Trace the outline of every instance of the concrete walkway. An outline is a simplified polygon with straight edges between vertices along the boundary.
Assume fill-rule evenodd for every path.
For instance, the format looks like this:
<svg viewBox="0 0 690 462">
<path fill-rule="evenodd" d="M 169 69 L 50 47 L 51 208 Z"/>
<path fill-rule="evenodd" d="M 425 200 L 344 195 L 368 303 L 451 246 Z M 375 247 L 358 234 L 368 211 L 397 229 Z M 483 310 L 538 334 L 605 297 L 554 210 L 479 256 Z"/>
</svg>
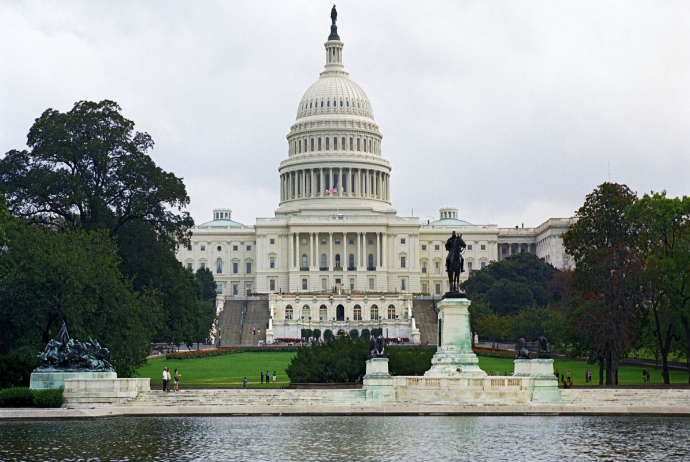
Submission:
<svg viewBox="0 0 690 462">
<path fill-rule="evenodd" d="M 189 390 L 174 394 L 155 391 L 146 393 L 125 405 L 106 406 L 88 409 L 0 409 L 0 420 L 28 420 L 100 418 L 122 416 L 255 416 L 307 415 L 459 415 L 659 415 L 690 416 L 690 389 L 579 389 L 561 390 L 563 401 L 558 404 L 544 404 L 532 403 L 523 405 L 503 404 L 437 402 L 433 403 L 400 402 L 388 404 L 370 404 L 365 401 L 362 390 L 339 390 L 237 389 L 233 390 Z"/>
</svg>

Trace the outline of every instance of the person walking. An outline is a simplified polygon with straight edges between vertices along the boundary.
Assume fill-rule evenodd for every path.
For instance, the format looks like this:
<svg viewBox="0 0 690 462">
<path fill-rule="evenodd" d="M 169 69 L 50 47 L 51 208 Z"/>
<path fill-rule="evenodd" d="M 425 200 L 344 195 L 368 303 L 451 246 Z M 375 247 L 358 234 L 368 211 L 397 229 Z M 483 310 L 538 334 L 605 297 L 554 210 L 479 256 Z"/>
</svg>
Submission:
<svg viewBox="0 0 690 462">
<path fill-rule="evenodd" d="M 277 382 L 276 381 L 276 372 L 274 369 L 273 376 L 273 383 Z"/>
<path fill-rule="evenodd" d="M 168 382 L 168 378 L 167 367 L 165 367 L 163 371 L 162 382 L 163 386 L 162 387 L 162 391 L 165 392 L 167 391 Z"/>
<path fill-rule="evenodd" d="M 174 372 L 174 392 L 178 392 L 179 390 L 179 381 L 181 377 L 181 374 L 180 374 L 178 369 L 175 369 Z"/>
<path fill-rule="evenodd" d="M 260 372 L 261 385 L 262 384 L 263 384 L 264 377 L 263 372 Z"/>
<path fill-rule="evenodd" d="M 247 380 L 246 375 L 243 380 L 243 387 L 246 388 L 247 386 Z"/>
<path fill-rule="evenodd" d="M 647 370 L 646 379 L 647 382 L 650 382 L 651 380 L 651 374 L 649 370 Z"/>
<path fill-rule="evenodd" d="M 268 370 L 267 369 L 265 376 L 267 385 L 270 381 L 270 375 Z"/>
</svg>

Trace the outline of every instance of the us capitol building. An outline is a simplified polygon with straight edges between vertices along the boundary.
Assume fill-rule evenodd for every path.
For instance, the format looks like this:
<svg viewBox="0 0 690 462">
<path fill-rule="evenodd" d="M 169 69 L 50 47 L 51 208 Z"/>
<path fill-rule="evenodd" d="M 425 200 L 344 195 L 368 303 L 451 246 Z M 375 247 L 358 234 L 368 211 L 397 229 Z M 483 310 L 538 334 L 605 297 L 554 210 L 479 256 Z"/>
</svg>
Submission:
<svg viewBox="0 0 690 462">
<path fill-rule="evenodd" d="M 458 208 L 441 208 L 438 220 L 420 224 L 419 218 L 397 216 L 390 193 L 391 164 L 382 155 L 382 135 L 375 121 L 371 103 L 362 88 L 350 79 L 343 65 L 343 44 L 334 22 L 325 47 L 325 67 L 318 80 L 306 90 L 297 107 L 296 119 L 287 136 L 288 156 L 278 165 L 280 202 L 273 218 L 257 218 L 253 226 L 232 222 L 231 209 L 213 209 L 213 220 L 194 227 L 190 246 L 179 250 L 177 257 L 187 268 L 209 267 L 218 283 L 219 313 L 231 300 L 256 299 L 267 300 L 265 339 L 270 345 L 275 339 L 298 338 L 302 328 L 339 331 L 376 327 L 384 328 L 384 335 L 421 341 L 412 310 L 416 299 L 431 295 L 438 298 L 449 289 L 445 266 L 445 243 L 453 230 L 462 235 L 467 245 L 462 283 L 472 271 L 516 253 L 529 251 L 560 269 L 572 266 L 569 256 L 565 254 L 561 237 L 573 220 L 552 218 L 536 228 L 501 228 L 493 224 L 472 224 L 458 218 Z"/>
</svg>

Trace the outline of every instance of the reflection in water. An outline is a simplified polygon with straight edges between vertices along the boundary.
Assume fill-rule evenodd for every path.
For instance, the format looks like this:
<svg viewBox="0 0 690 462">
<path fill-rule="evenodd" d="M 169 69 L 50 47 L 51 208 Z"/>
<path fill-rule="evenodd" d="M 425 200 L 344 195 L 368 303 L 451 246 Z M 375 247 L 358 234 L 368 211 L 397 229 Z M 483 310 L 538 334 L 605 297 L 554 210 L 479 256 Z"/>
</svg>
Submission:
<svg viewBox="0 0 690 462">
<path fill-rule="evenodd" d="M 465 417 L 422 416 L 418 417 L 191 417 L 169 418 L 118 418 L 82 421 L 0 422 L 0 460 L 234 460 L 269 461 L 312 460 L 318 461 L 389 460 L 449 461 L 482 460 L 501 461 L 564 460 L 690 460 L 690 447 L 685 439 L 690 431 L 690 419 L 645 417 L 568 417 L 546 416 L 512 417 Z"/>
</svg>

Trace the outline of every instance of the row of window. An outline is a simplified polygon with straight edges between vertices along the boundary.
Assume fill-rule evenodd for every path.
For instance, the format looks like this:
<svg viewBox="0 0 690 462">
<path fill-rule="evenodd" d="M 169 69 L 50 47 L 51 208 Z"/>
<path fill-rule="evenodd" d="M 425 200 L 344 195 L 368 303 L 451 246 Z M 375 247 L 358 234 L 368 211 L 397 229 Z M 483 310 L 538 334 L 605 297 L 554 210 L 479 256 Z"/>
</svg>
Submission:
<svg viewBox="0 0 690 462">
<path fill-rule="evenodd" d="M 473 244 L 467 244 L 467 250 L 472 251 L 473 249 Z M 441 246 L 437 244 L 433 246 L 435 251 L 439 251 Z M 424 244 L 421 247 L 422 252 L 427 250 L 427 246 L 428 245 Z M 481 246 L 480 244 L 480 250 L 486 250 L 486 245 L 482 244 Z M 402 239 L 402 244 L 404 244 L 404 239 Z"/>
<path fill-rule="evenodd" d="M 326 150 L 324 151 L 334 150 L 367 152 L 370 153 L 379 152 L 379 141 L 372 138 L 349 137 L 349 144 L 345 142 L 348 141 L 346 137 L 337 138 L 339 137 L 321 137 L 315 138 L 311 137 L 293 141 L 292 145 L 293 153 L 297 153 L 319 151 Z"/>
<path fill-rule="evenodd" d="M 276 279 L 269 279 L 269 289 L 272 293 L 276 291 Z M 321 290 L 328 290 L 328 278 L 321 278 Z M 375 278 L 368 278 L 368 289 L 373 291 L 375 288 Z M 403 277 L 400 281 L 401 285 L 400 289 L 403 291 L 407 291 L 407 280 Z M 349 283 L 350 290 L 356 290 L 356 278 L 350 278 Z M 301 282 L 303 291 L 309 290 L 307 278 L 303 278 Z M 343 284 L 339 278 L 336 278 L 335 281 L 336 286 L 334 289 L 342 288 Z"/>
<path fill-rule="evenodd" d="M 201 243 L 200 247 L 200 251 L 206 251 L 206 245 Z M 239 250 L 239 246 L 237 245 L 233 245 L 232 248 L 233 251 L 237 251 Z M 216 247 L 217 252 L 221 252 L 223 248 L 220 245 Z M 252 250 L 252 246 L 250 245 L 246 245 L 246 251 L 250 251 Z M 190 244 L 187 248 L 188 251 L 192 251 L 194 247 Z M 274 244 L 274 239 L 271 239 L 271 244 Z"/>
<path fill-rule="evenodd" d="M 360 305 L 355 305 L 353 308 L 353 320 L 358 321 L 362 321 L 362 309 Z M 379 320 L 379 307 L 375 304 L 370 307 L 370 320 Z M 307 320 L 311 318 L 311 309 L 309 305 L 303 305 L 301 312 L 302 319 Z M 325 304 L 319 307 L 319 320 L 326 321 L 328 316 L 328 310 Z M 292 305 L 287 305 L 285 308 L 285 319 L 294 319 L 295 313 Z M 387 311 L 387 319 L 391 320 L 396 318 L 396 310 L 394 305 L 389 305 Z"/>
<path fill-rule="evenodd" d="M 313 109 L 330 108 L 346 108 L 361 109 L 365 110 L 369 108 L 368 104 L 364 101 L 356 99 L 333 99 L 331 104 L 331 100 L 323 100 L 317 101 L 305 102 L 303 110 Z"/>
</svg>

